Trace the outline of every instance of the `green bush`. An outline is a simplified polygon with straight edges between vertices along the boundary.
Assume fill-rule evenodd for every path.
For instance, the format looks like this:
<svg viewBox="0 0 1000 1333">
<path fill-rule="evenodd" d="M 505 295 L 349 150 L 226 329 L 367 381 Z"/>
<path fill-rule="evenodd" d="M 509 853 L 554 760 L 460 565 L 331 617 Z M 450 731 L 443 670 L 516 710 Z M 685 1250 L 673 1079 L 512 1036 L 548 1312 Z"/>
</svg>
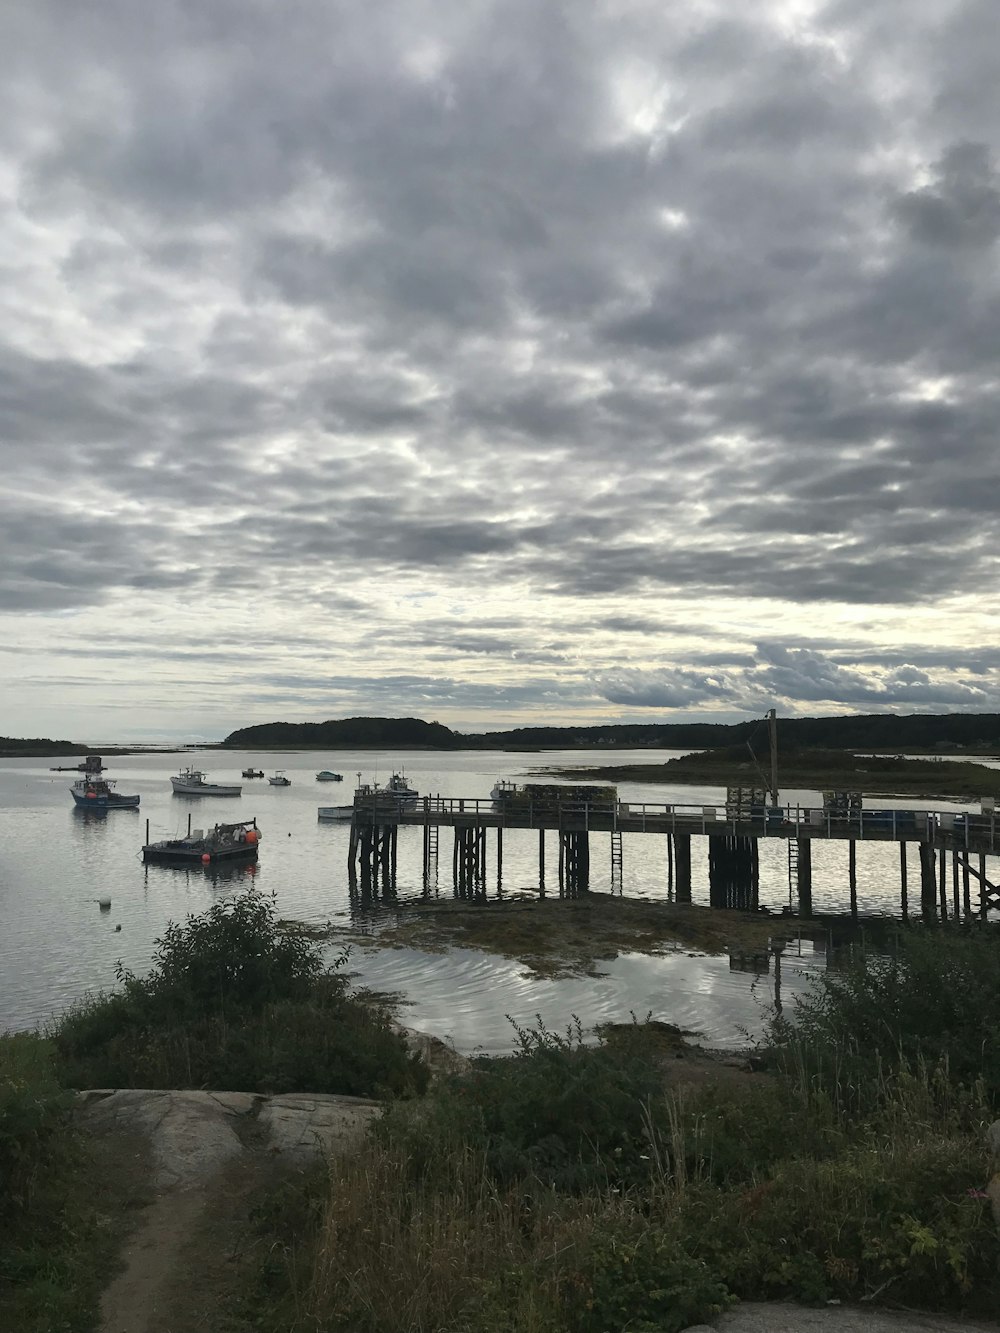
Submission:
<svg viewBox="0 0 1000 1333">
<path fill-rule="evenodd" d="M 33 1183 L 45 1159 L 61 1147 L 61 1135 L 72 1098 L 61 1086 L 54 1068 L 52 1047 L 32 1033 L 3 1035 L 0 1039 L 0 1179 L 3 1183 L 4 1207 L 1 1214 L 7 1217 L 28 1207 Z"/>
<path fill-rule="evenodd" d="M 919 925 L 899 933 L 893 954 L 859 952 L 842 968 L 828 971 L 790 1013 L 773 1025 L 769 1038 L 775 1054 L 787 1069 L 796 1063 L 834 1095 L 842 1108 L 861 1114 L 896 1095 L 891 1085 L 896 1070 L 942 1069 L 941 1086 L 951 1097 L 957 1084 L 970 1088 L 980 1083 L 994 1106 L 1000 1104 L 1000 1031 L 994 1019 L 1000 1010 L 1000 928 L 979 924 L 930 929 Z"/>
<path fill-rule="evenodd" d="M 69 1112 L 74 1096 L 59 1085 L 51 1045 L 32 1033 L 0 1036 L 0 1284 L 0 1327 L 24 1333 L 63 1333 L 95 1326 L 99 1288 L 108 1271 L 117 1237 L 112 1219 L 98 1210 L 115 1208 L 103 1171 L 73 1128 Z"/>
<path fill-rule="evenodd" d="M 120 990 L 88 999 L 68 1012 L 51 1030 L 64 1081 L 74 1087 L 208 1087 L 261 1092 L 306 1091 L 364 1095 L 422 1090 L 428 1077 L 422 1062 L 408 1054 L 404 1040 L 390 1029 L 386 1011 L 349 994 L 346 978 L 337 974 L 346 954 L 325 971 L 316 945 L 276 923 L 273 900 L 250 893 L 214 906 L 181 926 L 171 924 L 156 944 L 153 969 L 142 979 L 120 968 Z"/>
<path fill-rule="evenodd" d="M 517 1029 L 518 1052 L 510 1058 L 483 1057 L 474 1062 L 470 1072 L 454 1077 L 435 1091 L 434 1125 L 453 1124 L 466 1142 L 484 1150 L 488 1170 L 501 1185 L 526 1177 L 571 1192 L 606 1185 L 624 1186 L 648 1174 L 649 1146 L 648 1115 L 663 1082 L 655 1066 L 632 1050 L 623 1051 L 605 1044 L 584 1045 L 578 1023 L 563 1036 L 547 1031 L 540 1025 L 534 1030 Z M 425 1116 L 388 1121 L 384 1133 L 404 1135 L 414 1161 L 424 1162 L 434 1155 L 434 1145 L 421 1140 Z"/>
<path fill-rule="evenodd" d="M 587 1256 L 587 1262 L 574 1281 L 566 1284 L 572 1329 L 581 1333 L 605 1333 L 609 1330 L 626 1330 L 636 1333 L 675 1333 L 715 1316 L 737 1299 L 704 1261 L 688 1254 L 677 1232 L 647 1225 L 633 1226 L 627 1234 L 604 1234 L 602 1245 Z"/>
<path fill-rule="evenodd" d="M 820 1162 L 800 1156 L 779 1163 L 744 1190 L 723 1192 L 695 1188 L 684 1203 L 683 1224 L 689 1247 L 707 1262 L 720 1281 L 744 1299 L 793 1299 L 809 1302 L 868 1299 L 874 1295 L 928 1309 L 970 1309 L 986 1315 L 995 1309 L 1000 1296 L 1000 1249 L 987 1204 L 974 1193 L 984 1168 L 983 1151 L 972 1136 L 950 1140 L 938 1126 L 889 1143 L 874 1129 L 863 1144 L 845 1145 L 837 1155 Z"/>
</svg>

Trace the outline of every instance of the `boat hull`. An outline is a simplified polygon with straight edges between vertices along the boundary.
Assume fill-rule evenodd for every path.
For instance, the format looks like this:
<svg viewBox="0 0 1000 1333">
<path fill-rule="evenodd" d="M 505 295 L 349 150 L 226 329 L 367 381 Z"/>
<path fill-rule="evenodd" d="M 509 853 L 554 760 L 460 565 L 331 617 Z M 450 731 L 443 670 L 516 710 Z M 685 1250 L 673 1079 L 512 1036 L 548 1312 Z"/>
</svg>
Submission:
<svg viewBox="0 0 1000 1333">
<path fill-rule="evenodd" d="M 256 846 L 207 852 L 201 848 L 186 847 L 179 843 L 162 843 L 143 846 L 143 862 L 178 865 L 200 865 L 239 861 L 246 862 L 254 862 L 258 860 L 258 850 Z"/>
<path fill-rule="evenodd" d="M 229 785 L 206 783 L 191 783 L 172 777 L 171 781 L 174 794 L 197 796 L 237 797 L 241 795 L 242 785 Z"/>
<path fill-rule="evenodd" d="M 106 796 L 81 794 L 74 791 L 72 793 L 76 807 L 87 810 L 130 809 L 137 809 L 140 803 L 140 795 L 113 794 Z"/>
<path fill-rule="evenodd" d="M 143 861 L 179 865 L 201 865 L 206 866 L 233 861 L 252 862 L 257 860 L 260 832 L 254 820 L 228 824 L 218 824 L 204 835 L 199 829 L 196 834 L 147 844 L 142 847 Z"/>
<path fill-rule="evenodd" d="M 354 805 L 318 808 L 318 820 L 328 822 L 349 822 L 354 816 Z"/>
</svg>

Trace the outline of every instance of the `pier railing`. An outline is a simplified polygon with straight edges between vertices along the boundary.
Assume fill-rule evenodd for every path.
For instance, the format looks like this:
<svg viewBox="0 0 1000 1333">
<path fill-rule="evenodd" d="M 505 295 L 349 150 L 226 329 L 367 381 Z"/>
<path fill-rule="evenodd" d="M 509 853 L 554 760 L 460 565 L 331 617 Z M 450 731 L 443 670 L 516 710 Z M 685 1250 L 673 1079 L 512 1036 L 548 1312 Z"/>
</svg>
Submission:
<svg viewBox="0 0 1000 1333">
<path fill-rule="evenodd" d="M 891 808 L 847 810 L 797 805 L 729 808 L 723 803 L 711 804 L 517 799 L 495 802 L 491 799 L 430 796 L 390 806 L 381 792 L 378 799 L 356 798 L 354 822 L 457 826 L 473 824 L 496 828 L 553 829 L 771 837 L 784 839 L 863 840 L 922 842 L 944 847 L 993 852 L 998 849 L 996 814 Z"/>
</svg>

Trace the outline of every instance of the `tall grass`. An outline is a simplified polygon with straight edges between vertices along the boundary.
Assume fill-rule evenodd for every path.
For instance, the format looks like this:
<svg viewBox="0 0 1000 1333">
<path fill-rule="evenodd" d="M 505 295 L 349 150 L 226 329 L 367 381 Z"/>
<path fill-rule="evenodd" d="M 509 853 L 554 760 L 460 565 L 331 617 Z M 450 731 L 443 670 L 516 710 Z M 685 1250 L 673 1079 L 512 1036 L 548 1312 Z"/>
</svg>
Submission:
<svg viewBox="0 0 1000 1333">
<path fill-rule="evenodd" d="M 23 1333 L 49 1333 L 90 1328 L 95 1320 L 100 1283 L 109 1266 L 117 1235 L 113 1213 L 116 1196 L 107 1186 L 100 1164 L 75 1132 L 69 1114 L 73 1098 L 59 1083 L 51 1046 L 33 1034 L 0 1035 L 0 1327 Z"/>
<path fill-rule="evenodd" d="M 1000 1027 L 995 1020 L 1000 1008 L 1000 926 L 979 924 L 941 929 L 914 928 L 900 933 L 892 954 L 858 953 L 842 967 L 827 972 L 809 994 L 800 999 L 791 1015 L 775 1022 L 768 1036 L 772 1053 L 785 1064 L 798 1064 L 828 1089 L 837 1088 L 840 1101 L 857 1113 L 880 1103 L 899 1071 L 938 1070 L 937 1088 L 980 1085 L 990 1102 L 1000 1107 Z"/>
<path fill-rule="evenodd" d="M 1000 1085 L 991 1019 L 1000 1009 L 997 932 L 914 933 L 902 941 L 897 957 L 863 956 L 830 978 L 772 1031 L 768 1072 L 741 1081 L 677 1087 L 656 1026 L 637 1024 L 622 1037 L 587 1047 L 573 1026 L 563 1035 L 519 1030 L 513 1058 L 476 1060 L 471 1071 L 437 1086 L 423 1100 L 391 1107 L 359 1155 L 335 1165 L 315 1244 L 312 1281 L 300 1288 L 296 1328 L 390 1333 L 510 1333 L 602 1333 L 606 1330 L 677 1330 L 708 1317 L 734 1298 L 895 1302 L 914 1307 L 989 1316 L 1000 1306 L 1000 1243 L 982 1188 L 988 1168 L 983 1128 L 995 1116 Z"/>
</svg>

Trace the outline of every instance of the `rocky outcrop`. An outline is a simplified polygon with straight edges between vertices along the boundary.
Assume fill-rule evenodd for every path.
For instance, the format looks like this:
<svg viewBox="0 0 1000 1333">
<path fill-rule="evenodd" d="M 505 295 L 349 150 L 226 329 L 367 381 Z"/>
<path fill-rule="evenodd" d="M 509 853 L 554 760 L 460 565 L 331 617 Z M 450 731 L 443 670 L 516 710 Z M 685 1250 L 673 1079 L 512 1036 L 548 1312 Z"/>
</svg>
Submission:
<svg viewBox="0 0 1000 1333">
<path fill-rule="evenodd" d="M 121 1089 L 82 1092 L 78 1117 L 81 1128 L 96 1133 L 139 1135 L 149 1143 L 153 1164 L 153 1184 L 158 1190 L 198 1188 L 214 1173 L 241 1155 L 251 1143 L 254 1148 L 301 1158 L 333 1151 L 360 1137 L 369 1121 L 379 1110 L 379 1103 L 368 1099 L 324 1094 L 288 1094 L 272 1096 L 242 1093 Z"/>
</svg>

